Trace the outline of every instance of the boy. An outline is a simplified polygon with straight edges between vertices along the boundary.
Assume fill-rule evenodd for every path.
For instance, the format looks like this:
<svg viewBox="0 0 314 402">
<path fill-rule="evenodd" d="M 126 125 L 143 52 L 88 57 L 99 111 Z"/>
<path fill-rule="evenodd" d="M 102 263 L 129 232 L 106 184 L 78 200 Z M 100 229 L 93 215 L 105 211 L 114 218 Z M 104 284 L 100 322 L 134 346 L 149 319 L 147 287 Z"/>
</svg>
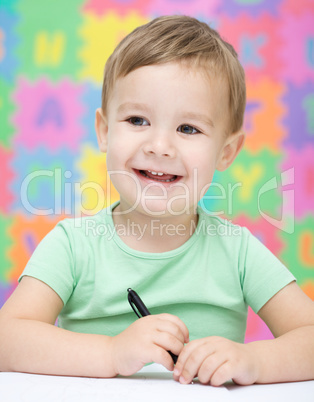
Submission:
<svg viewBox="0 0 314 402">
<path fill-rule="evenodd" d="M 93 217 L 63 221 L 41 242 L 24 271 L 19 285 L 0 313 L 0 370 L 67 375 L 103 377 L 132 374 L 150 362 L 157 362 L 174 371 L 174 379 L 188 384 L 196 375 L 201 382 L 217 386 L 232 378 L 236 383 L 245 384 L 314 379 L 314 304 L 299 288 L 290 272 L 260 243 L 247 230 L 207 215 L 197 206 L 211 182 L 215 169 L 224 170 L 231 164 L 243 145 L 244 135 L 241 130 L 245 105 L 244 74 L 233 48 L 205 24 L 189 17 L 172 16 L 159 18 L 137 29 L 120 43 L 106 65 L 101 109 L 96 111 L 96 129 L 100 150 L 107 153 L 107 167 L 112 181 L 120 195 L 120 201 Z M 248 303 L 274 332 L 276 339 L 243 344 Z M 127 301 L 127 290 L 130 286 L 142 296 L 152 315 L 137 320 Z M 94 227 L 116 229 L 112 239 L 93 231 Z M 168 351 L 179 356 L 175 367 Z M 53 325 L 59 315 L 59 328 Z M 229 228 L 224 236 L 220 228 Z"/>
</svg>

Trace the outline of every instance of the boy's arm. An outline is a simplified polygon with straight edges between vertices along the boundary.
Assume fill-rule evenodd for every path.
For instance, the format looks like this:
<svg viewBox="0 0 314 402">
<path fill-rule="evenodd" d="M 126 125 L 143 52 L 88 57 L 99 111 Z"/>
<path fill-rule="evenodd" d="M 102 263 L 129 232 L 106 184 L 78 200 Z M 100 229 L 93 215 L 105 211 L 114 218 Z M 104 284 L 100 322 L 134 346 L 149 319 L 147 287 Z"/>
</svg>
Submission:
<svg viewBox="0 0 314 402">
<path fill-rule="evenodd" d="M 250 345 L 260 362 L 260 375 L 256 382 L 263 383 L 307 380 L 314 379 L 314 302 L 308 297 L 303 292 L 294 281 L 279 292 L 262 307 L 258 314 L 268 326 L 276 338 L 272 340 L 255 342 Z"/>
<path fill-rule="evenodd" d="M 110 347 L 111 338 L 105 336 L 74 333 L 54 326 L 57 317 L 63 307 L 63 303 L 59 296 L 48 286 L 42 282 L 30 277 L 24 277 L 12 295 L 0 311 L 0 371 L 15 371 L 36 373 L 81 376 L 114 376 L 115 374 L 111 366 Z"/>
<path fill-rule="evenodd" d="M 193 377 L 198 376 L 201 382 L 218 386 L 231 379 L 240 384 L 246 385 L 254 383 L 266 383 L 310 380 L 314 380 L 314 304 L 293 281 L 271 298 L 259 312 L 260 317 L 265 321 L 276 338 L 271 340 L 258 341 L 242 345 L 220 337 L 211 337 L 193 341 L 184 347 L 179 357 L 174 373 L 174 378 L 183 383 L 188 383 L 192 381 Z"/>
<path fill-rule="evenodd" d="M 179 354 L 184 344 L 188 339 L 188 332 L 183 322 L 174 316 L 164 314 L 146 317 L 135 322 L 120 334 L 114 337 L 100 335 L 76 333 L 54 326 L 55 320 L 63 307 L 63 303 L 59 296 L 48 286 L 39 280 L 25 276 L 12 295 L 0 311 L 0 371 L 15 371 L 33 373 L 78 376 L 103 377 L 113 377 L 119 374 L 125 375 L 132 374 L 142 368 L 144 364 L 153 361 L 164 365 L 168 370 L 173 370 L 173 361 L 167 350 L 171 350 L 174 354 Z"/>
</svg>

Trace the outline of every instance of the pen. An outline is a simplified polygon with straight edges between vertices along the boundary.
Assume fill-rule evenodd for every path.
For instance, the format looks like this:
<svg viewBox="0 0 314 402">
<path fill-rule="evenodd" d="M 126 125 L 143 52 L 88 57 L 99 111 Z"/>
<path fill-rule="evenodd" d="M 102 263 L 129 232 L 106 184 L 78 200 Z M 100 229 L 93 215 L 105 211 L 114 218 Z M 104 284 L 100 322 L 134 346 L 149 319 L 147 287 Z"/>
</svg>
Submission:
<svg viewBox="0 0 314 402">
<path fill-rule="evenodd" d="M 135 291 L 130 288 L 127 289 L 128 293 L 128 300 L 132 308 L 136 315 L 140 318 L 151 314 L 143 302 L 140 297 Z M 171 351 L 167 351 L 171 356 L 173 360 L 174 364 L 176 364 L 178 356 L 174 355 Z"/>
</svg>

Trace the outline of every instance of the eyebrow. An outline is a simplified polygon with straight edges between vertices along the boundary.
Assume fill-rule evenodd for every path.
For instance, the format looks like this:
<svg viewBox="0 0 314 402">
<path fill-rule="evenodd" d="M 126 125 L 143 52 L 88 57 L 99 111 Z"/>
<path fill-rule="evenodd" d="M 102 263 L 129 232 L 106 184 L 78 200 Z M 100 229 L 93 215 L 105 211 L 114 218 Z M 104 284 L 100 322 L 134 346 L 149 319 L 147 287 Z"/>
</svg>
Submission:
<svg viewBox="0 0 314 402">
<path fill-rule="evenodd" d="M 183 113 L 182 117 L 185 119 L 192 120 L 197 120 L 202 122 L 214 128 L 215 126 L 212 120 L 206 115 L 198 113 L 190 112 L 186 112 L 188 113 Z"/>
<path fill-rule="evenodd" d="M 122 104 L 117 108 L 118 113 L 122 113 L 127 111 L 127 110 L 131 109 L 139 111 L 147 112 L 150 110 L 148 106 L 142 103 L 126 102 Z"/>
</svg>

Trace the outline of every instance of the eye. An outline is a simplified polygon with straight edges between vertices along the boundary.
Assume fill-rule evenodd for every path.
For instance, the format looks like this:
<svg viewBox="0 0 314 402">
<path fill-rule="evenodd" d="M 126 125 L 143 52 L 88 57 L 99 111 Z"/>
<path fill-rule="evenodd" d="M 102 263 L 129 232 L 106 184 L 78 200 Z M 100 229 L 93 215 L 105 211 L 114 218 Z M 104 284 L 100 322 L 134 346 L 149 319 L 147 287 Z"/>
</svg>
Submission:
<svg viewBox="0 0 314 402">
<path fill-rule="evenodd" d="M 129 123 L 135 126 L 146 126 L 150 124 L 143 118 L 137 116 L 133 116 L 126 120 L 129 122 Z"/>
<path fill-rule="evenodd" d="M 180 125 L 177 130 L 185 134 L 195 134 L 200 133 L 200 131 L 194 127 L 186 124 L 182 124 L 184 125 Z"/>
</svg>

